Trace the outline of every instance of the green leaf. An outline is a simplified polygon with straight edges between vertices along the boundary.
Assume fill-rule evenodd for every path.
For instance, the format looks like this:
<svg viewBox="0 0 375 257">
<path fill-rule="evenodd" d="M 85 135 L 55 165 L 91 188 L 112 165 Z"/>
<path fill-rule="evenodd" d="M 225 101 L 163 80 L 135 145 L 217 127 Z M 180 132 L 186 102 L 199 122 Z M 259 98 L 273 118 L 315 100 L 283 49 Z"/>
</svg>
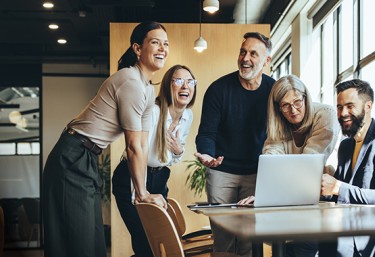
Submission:
<svg viewBox="0 0 375 257">
<path fill-rule="evenodd" d="M 110 184 L 111 180 L 110 173 L 110 157 L 109 153 L 105 152 L 99 156 L 99 158 L 98 171 L 100 176 L 103 181 L 102 192 L 102 198 L 106 203 L 110 202 L 111 189 Z"/>
<path fill-rule="evenodd" d="M 193 160 L 184 161 L 188 163 L 188 164 L 185 171 L 188 171 L 189 173 L 184 184 L 187 185 L 190 190 L 194 191 L 194 195 L 197 196 L 201 196 L 203 191 L 204 189 L 205 191 L 206 175 L 206 168 L 197 158 Z"/>
</svg>

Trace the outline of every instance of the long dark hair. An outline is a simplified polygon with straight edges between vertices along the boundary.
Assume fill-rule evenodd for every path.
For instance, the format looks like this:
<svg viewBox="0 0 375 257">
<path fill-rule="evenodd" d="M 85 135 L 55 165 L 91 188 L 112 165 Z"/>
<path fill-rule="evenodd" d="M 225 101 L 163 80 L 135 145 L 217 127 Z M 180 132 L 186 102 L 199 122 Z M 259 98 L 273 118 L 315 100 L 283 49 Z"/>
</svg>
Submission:
<svg viewBox="0 0 375 257">
<path fill-rule="evenodd" d="M 142 45 L 144 40 L 146 37 L 148 32 L 157 29 L 163 29 L 165 32 L 166 30 L 163 25 L 157 22 L 151 21 L 147 21 L 149 22 L 143 22 L 137 25 L 134 29 L 131 35 L 130 40 L 130 46 L 126 51 L 121 57 L 118 62 L 118 70 L 122 69 L 123 68 L 127 68 L 136 64 L 138 60 L 136 55 L 131 46 L 135 43 Z"/>
</svg>

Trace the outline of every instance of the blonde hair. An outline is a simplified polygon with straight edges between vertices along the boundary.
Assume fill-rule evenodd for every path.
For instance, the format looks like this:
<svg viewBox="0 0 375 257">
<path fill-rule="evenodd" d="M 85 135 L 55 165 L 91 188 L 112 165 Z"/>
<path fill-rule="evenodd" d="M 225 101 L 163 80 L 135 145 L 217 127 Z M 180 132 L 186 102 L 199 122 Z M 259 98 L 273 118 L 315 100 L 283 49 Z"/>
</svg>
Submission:
<svg viewBox="0 0 375 257">
<path fill-rule="evenodd" d="M 170 105 L 174 106 L 173 91 L 172 87 L 173 83 L 173 77 L 177 70 L 184 69 L 188 71 L 191 75 L 194 80 L 195 77 L 189 68 L 183 65 L 174 65 L 167 71 L 163 77 L 158 95 L 156 99 L 156 103 L 160 108 L 160 113 L 158 121 L 156 134 L 157 136 L 157 141 L 158 159 L 164 164 L 167 160 L 167 139 L 166 135 L 167 131 L 166 124 L 168 113 L 168 108 Z M 195 88 L 193 96 L 186 108 L 191 108 L 194 104 L 196 97 L 196 90 Z"/>
<path fill-rule="evenodd" d="M 311 129 L 313 120 L 313 111 L 312 100 L 310 95 L 305 85 L 297 76 L 293 75 L 287 75 L 277 80 L 273 86 L 269 96 L 268 103 L 268 119 L 267 134 L 268 138 L 274 141 L 287 140 L 292 139 L 292 134 L 291 125 L 288 121 L 283 115 L 280 109 L 280 102 L 285 96 L 288 92 L 292 90 L 299 93 L 304 96 L 305 114 L 301 125 L 296 132 L 301 134 L 305 134 Z"/>
</svg>

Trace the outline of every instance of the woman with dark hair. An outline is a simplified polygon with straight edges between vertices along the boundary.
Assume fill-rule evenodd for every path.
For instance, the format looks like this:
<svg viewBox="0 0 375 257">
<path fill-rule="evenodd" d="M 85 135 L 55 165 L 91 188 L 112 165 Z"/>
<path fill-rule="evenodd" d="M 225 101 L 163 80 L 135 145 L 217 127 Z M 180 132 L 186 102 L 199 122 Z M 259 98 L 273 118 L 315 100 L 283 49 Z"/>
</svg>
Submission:
<svg viewBox="0 0 375 257">
<path fill-rule="evenodd" d="M 165 208 L 167 204 L 163 196 L 150 194 L 145 187 L 145 175 L 148 151 L 148 132 L 151 128 L 151 120 L 155 97 L 153 86 L 150 82 L 155 72 L 163 68 L 169 52 L 169 45 L 166 30 L 161 24 L 154 22 L 145 22 L 136 26 L 132 33 L 129 48 L 119 61 L 120 70 L 109 77 L 102 85 L 95 96 L 81 113 L 66 126 L 60 138 L 47 159 L 43 176 L 43 203 L 45 250 L 45 257 L 101 257 L 106 256 L 106 249 L 103 228 L 101 208 L 101 191 L 102 181 L 98 172 L 98 154 L 121 135 L 125 135 L 126 150 L 129 169 L 135 190 L 134 196 L 136 201 L 153 203 Z"/>
<path fill-rule="evenodd" d="M 194 104 L 196 96 L 196 80 L 190 69 L 185 66 L 179 65 L 175 65 L 169 69 L 163 77 L 156 103 L 152 112 L 152 127 L 149 134 L 149 154 L 147 162 L 147 183 L 146 187 L 149 192 L 153 194 L 162 194 L 167 200 L 168 189 L 167 184 L 170 174 L 169 166 L 180 161 L 184 151 L 185 142 L 188 135 L 193 118 L 192 112 L 190 108 Z M 125 155 L 115 170 L 112 179 L 113 190 L 120 213 L 132 237 L 132 246 L 136 257 L 144 257 L 153 256 L 140 220 L 133 202 L 133 184 L 128 166 L 129 158 Z"/>
</svg>

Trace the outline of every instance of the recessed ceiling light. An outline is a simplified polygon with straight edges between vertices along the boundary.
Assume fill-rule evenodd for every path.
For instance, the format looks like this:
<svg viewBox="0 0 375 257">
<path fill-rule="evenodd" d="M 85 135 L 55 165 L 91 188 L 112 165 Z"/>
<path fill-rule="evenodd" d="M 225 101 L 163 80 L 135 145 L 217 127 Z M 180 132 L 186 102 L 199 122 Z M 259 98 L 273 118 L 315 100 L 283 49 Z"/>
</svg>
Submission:
<svg viewBox="0 0 375 257">
<path fill-rule="evenodd" d="M 49 9 L 54 7 L 54 4 L 50 2 L 45 2 L 44 4 L 43 2 L 43 7 L 48 8 L 49 8 Z"/>
<path fill-rule="evenodd" d="M 59 28 L 60 27 L 56 24 L 49 24 L 49 26 L 48 27 L 53 30 L 55 30 Z"/>
<path fill-rule="evenodd" d="M 66 44 L 67 42 L 67 40 L 65 39 L 61 39 L 63 38 L 59 39 L 56 41 L 60 44 Z"/>
</svg>

